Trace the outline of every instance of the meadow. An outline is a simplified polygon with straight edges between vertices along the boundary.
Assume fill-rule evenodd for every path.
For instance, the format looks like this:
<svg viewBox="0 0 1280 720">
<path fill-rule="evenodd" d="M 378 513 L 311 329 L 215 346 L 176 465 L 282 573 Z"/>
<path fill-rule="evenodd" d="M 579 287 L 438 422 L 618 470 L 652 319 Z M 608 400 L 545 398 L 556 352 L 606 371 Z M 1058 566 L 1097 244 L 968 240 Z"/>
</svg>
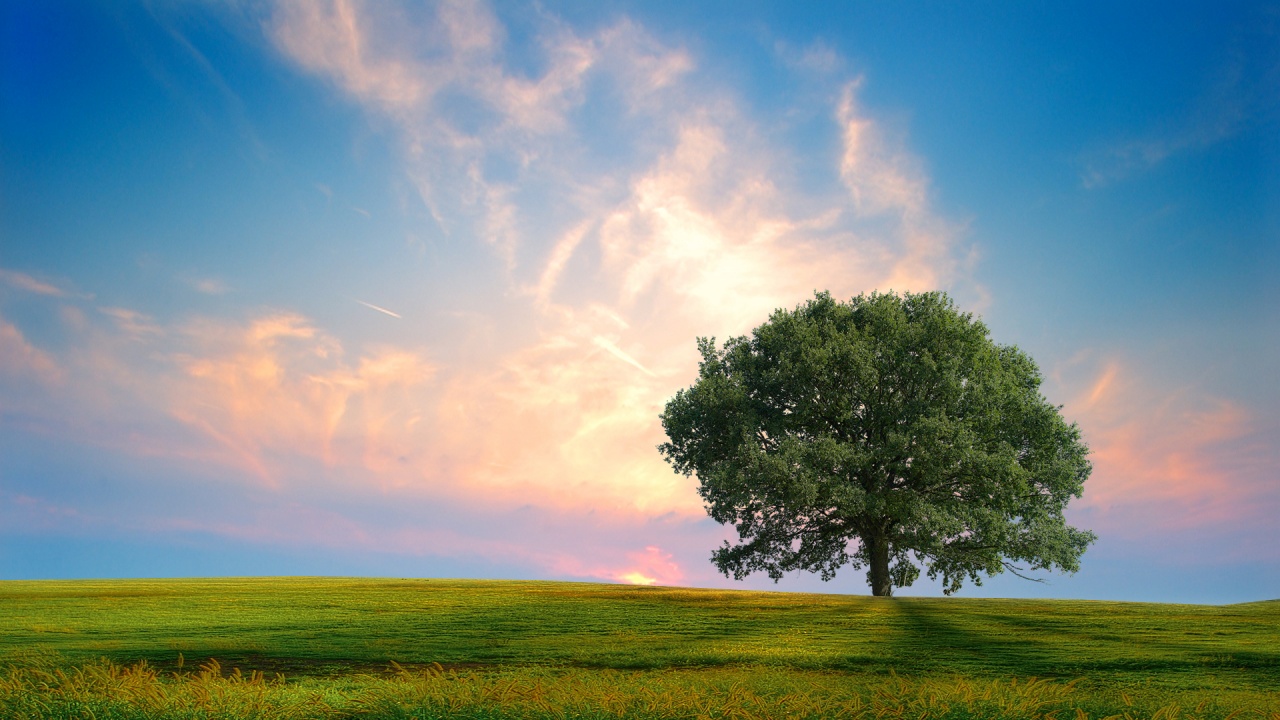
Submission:
<svg viewBox="0 0 1280 720">
<path fill-rule="evenodd" d="M 0 582 L 0 717 L 7 718 L 747 718 L 1261 718 L 1280 720 L 1280 602 L 1209 606 L 1084 601 L 900 598 L 639 587 L 579 583 L 313 578 Z"/>
</svg>

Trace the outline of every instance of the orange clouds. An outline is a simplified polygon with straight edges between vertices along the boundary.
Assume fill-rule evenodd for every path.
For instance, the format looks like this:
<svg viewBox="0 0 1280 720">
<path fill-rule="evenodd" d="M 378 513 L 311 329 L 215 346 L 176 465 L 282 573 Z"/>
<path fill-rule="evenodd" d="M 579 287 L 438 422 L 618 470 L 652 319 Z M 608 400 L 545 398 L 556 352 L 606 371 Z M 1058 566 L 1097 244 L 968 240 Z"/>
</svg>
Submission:
<svg viewBox="0 0 1280 720">
<path fill-rule="evenodd" d="M 1260 439 L 1252 416 L 1242 405 L 1189 389 L 1165 391 L 1147 383 L 1121 363 L 1113 361 L 1104 365 L 1065 410 L 1082 425 L 1095 469 L 1079 507 L 1095 512 L 1112 533 L 1151 535 L 1154 529 L 1164 533 L 1214 525 L 1223 528 L 1255 515 L 1277 501 L 1268 454 L 1272 452 Z"/>
<path fill-rule="evenodd" d="M 100 308 L 106 325 L 69 306 L 61 313 L 69 346 L 57 356 L 33 346 L 14 325 L 0 319 L 0 381 L 7 375 L 15 384 L 5 389 L 5 409 L 12 412 L 18 399 L 24 412 L 41 419 L 47 427 L 62 427 L 72 439 L 137 455 L 182 458 L 199 466 L 234 468 L 277 488 L 304 475 L 298 463 L 310 460 L 363 473 L 363 482 L 386 487 L 411 481 L 407 459 L 416 456 L 423 446 L 421 421 L 429 403 L 423 400 L 438 369 L 419 352 L 397 347 L 371 346 L 349 361 L 341 342 L 296 313 L 271 313 L 243 322 L 198 318 L 179 325 L 162 325 L 134 310 L 115 307 Z"/>
<path fill-rule="evenodd" d="M 174 356 L 182 374 L 170 379 L 169 414 L 209 436 L 228 453 L 228 459 L 272 483 L 277 475 L 269 466 L 269 457 L 316 457 L 331 465 L 347 463 L 365 467 L 381 484 L 395 479 L 376 475 L 396 465 L 395 459 L 412 450 L 411 435 L 422 410 L 411 398 L 434 374 L 435 368 L 413 352 L 384 347 L 362 357 L 353 368 L 344 361 L 342 344 L 295 314 L 276 314 L 241 325 L 201 321 L 184 329 L 201 354 L 180 353 Z"/>
<path fill-rule="evenodd" d="M 623 514 L 700 513 L 701 509 L 685 478 L 678 477 L 662 462 L 655 449 L 662 436 L 656 420 L 666 393 L 663 382 L 598 345 L 603 320 L 585 320 L 581 326 L 570 327 L 502 360 L 496 369 L 454 375 L 439 403 L 442 450 L 456 459 L 467 490 L 486 493 L 488 502 L 521 503 Z"/>
</svg>

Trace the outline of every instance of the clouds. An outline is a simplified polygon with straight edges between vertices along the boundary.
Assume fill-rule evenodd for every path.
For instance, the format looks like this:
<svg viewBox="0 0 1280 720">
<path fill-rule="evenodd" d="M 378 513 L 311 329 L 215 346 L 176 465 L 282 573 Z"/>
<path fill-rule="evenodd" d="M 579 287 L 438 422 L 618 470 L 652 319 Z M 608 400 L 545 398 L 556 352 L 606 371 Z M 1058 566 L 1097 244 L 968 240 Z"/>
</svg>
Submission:
<svg viewBox="0 0 1280 720">
<path fill-rule="evenodd" d="M 1237 18 L 1230 26 L 1231 41 L 1219 55 L 1205 59 L 1194 82 L 1197 90 L 1180 111 L 1133 130 L 1121 137 L 1089 149 L 1082 157 L 1081 185 L 1088 190 L 1100 190 L 1142 175 L 1181 156 L 1202 155 L 1215 146 L 1228 143 L 1239 136 L 1247 135 L 1252 126 L 1274 126 L 1280 102 L 1274 90 L 1280 71 L 1280 60 L 1275 51 L 1275 13 L 1260 8 L 1243 8 L 1248 18 Z"/>
<path fill-rule="evenodd" d="M 281 313 L 257 318 L 245 325 L 203 321 L 182 329 L 194 351 L 173 356 L 181 373 L 173 377 L 173 397 L 166 400 L 170 415 L 210 437 L 225 453 L 226 461 L 248 470 L 268 483 L 278 483 L 281 476 L 296 481 L 297 469 L 290 464 L 299 458 L 319 459 L 327 465 L 350 464 L 376 473 L 409 450 L 404 433 L 411 428 L 417 410 L 404 404 L 404 397 L 431 379 L 435 369 L 419 355 L 400 349 L 374 349 L 349 364 L 340 342 L 296 314 Z"/>
<path fill-rule="evenodd" d="M 63 371 L 54 358 L 48 353 L 32 345 L 16 326 L 0 318 L 0 373 L 17 382 L 34 382 L 38 384 L 52 384 L 60 381 L 63 376 Z M 13 386 L 7 386 L 6 390 L 17 390 Z"/>
<path fill-rule="evenodd" d="M 698 514 L 701 510 L 686 481 L 674 477 L 652 451 L 661 438 L 656 416 L 667 396 L 692 376 L 695 335 L 744 333 L 778 307 L 795 305 L 820 288 L 847 295 L 880 287 L 924 289 L 955 281 L 955 236 L 930 210 L 926 181 L 915 160 L 856 105 L 857 82 L 831 82 L 827 129 L 842 153 L 827 160 L 836 181 L 816 194 L 794 188 L 793 146 L 766 128 L 776 120 L 748 116 L 730 88 L 700 74 L 696 59 L 626 18 L 585 34 L 543 11 L 534 20 L 534 36 L 516 43 L 489 5 L 451 1 L 412 11 L 383 4 L 287 2 L 277 6 L 268 25 L 279 51 L 304 70 L 324 78 L 399 138 L 404 169 L 448 239 L 491 254 L 511 296 L 486 318 L 508 332 L 479 364 L 441 368 L 443 395 L 438 412 L 447 439 L 438 443 L 468 487 L 517 488 L 535 504 Z M 533 71 L 513 60 L 534 55 Z"/>
<path fill-rule="evenodd" d="M 245 277 L 227 276 L 233 262 L 185 276 L 201 302 L 191 310 L 144 303 L 103 279 L 101 303 L 27 274 L 0 269 L 5 295 L 42 308 L 31 315 L 0 305 L 0 373 L 7 417 L 36 418 L 48 433 L 110 457 L 135 459 L 173 471 L 173 493 L 153 507 L 120 506 L 129 527 L 160 533 L 205 533 L 263 545 L 427 557 L 468 557 L 548 575 L 643 583 L 712 582 L 705 556 L 724 531 L 707 523 L 694 480 L 674 474 L 654 449 L 664 438 L 657 416 L 669 397 L 696 377 L 695 337 L 746 334 L 778 307 L 792 307 L 825 288 L 841 298 L 872 290 L 960 289 L 980 295 L 959 226 L 935 210 L 929 174 L 900 128 L 879 118 L 862 98 L 875 73 L 852 77 L 832 46 L 774 44 L 760 49 L 777 74 L 806 86 L 799 106 L 762 106 L 679 43 L 625 16 L 578 27 L 542 8 L 515 20 L 506 8 L 459 0 L 423 5 L 332 0 L 285 0 L 264 6 L 260 25 L 272 55 L 255 59 L 308 79 L 354 111 L 393 152 L 391 185 L 412 188 L 402 207 L 406 236 L 430 239 L 435 251 L 380 260 L 375 253 L 334 253 L 367 264 L 262 303 Z M 1267 503 L 1263 455 L 1234 452 L 1254 441 L 1240 403 L 1164 398 L 1116 365 L 1072 403 L 1096 452 L 1097 471 L 1082 506 L 1094 521 L 1119 527 L 1152 506 L 1184 525 L 1220 523 Z M 53 522 L 112 524 L 111 514 L 26 490 L 26 505 L 74 510 L 42 514 Z M 187 508 L 182 485 L 224 488 L 229 500 Z M 377 233 L 391 203 L 368 216 L 358 232 Z M 306 193 L 332 202 L 331 187 L 306 178 Z M 378 241 L 361 234 L 329 241 L 357 246 Z M 304 253 L 333 252 L 319 241 Z"/>
<path fill-rule="evenodd" d="M 145 314 L 132 309 L 117 307 L 100 307 L 99 311 L 113 320 L 118 328 L 126 335 L 138 339 L 148 335 L 157 335 L 161 333 L 161 329 L 155 324 L 153 319 Z"/>
<path fill-rule="evenodd" d="M 0 282 L 13 288 L 23 291 L 51 297 L 68 297 L 68 292 L 52 284 L 37 279 L 27 274 L 11 270 L 0 269 Z"/>
<path fill-rule="evenodd" d="M 1223 109 L 1220 116 L 1207 120 L 1201 120 L 1162 134 L 1153 134 L 1147 138 L 1126 140 L 1086 155 L 1080 183 L 1086 190 L 1100 189 L 1155 168 L 1170 158 L 1187 153 L 1196 153 L 1226 140 L 1238 131 L 1242 118 L 1232 109 Z"/>
<path fill-rule="evenodd" d="M 1080 423 L 1090 448 L 1094 470 L 1081 500 L 1073 506 L 1099 534 L 1140 546 L 1178 547 L 1188 560 L 1205 561 L 1225 553 L 1239 558 L 1256 557 L 1276 539 L 1269 520 L 1280 508 L 1280 494 L 1275 483 L 1276 454 L 1266 435 L 1274 430 L 1238 401 L 1216 397 L 1191 385 L 1167 390 L 1145 379 L 1128 363 L 1113 359 L 1088 364 L 1087 380 L 1066 407 L 1066 413 Z"/>
<path fill-rule="evenodd" d="M 50 299 L 60 299 L 72 301 L 93 300 L 93 295 L 75 290 L 73 287 L 69 288 L 65 282 L 56 282 L 43 280 L 26 273 L 0 267 L 0 290 L 6 288 L 16 291 L 20 294 L 28 294 L 37 298 Z"/>
<path fill-rule="evenodd" d="M 657 418 L 666 399 L 696 373 L 695 336 L 746 333 L 776 308 L 795 305 L 823 288 L 844 297 L 877 288 L 926 289 L 958 282 L 956 235 L 932 212 L 921 164 L 857 103 L 859 81 L 837 77 L 840 64 L 825 47 L 795 60 L 771 55 L 787 72 L 819 74 L 827 104 L 817 110 L 834 153 L 816 161 L 829 169 L 825 186 L 797 179 L 802 149 L 777 128 L 788 121 L 787 108 L 766 116 L 742 103 L 737 89 L 701 70 L 696 55 L 624 17 L 585 31 L 541 10 L 518 37 L 486 3 L 449 0 L 424 7 L 343 0 L 283 0 L 270 6 L 262 23 L 269 41 L 292 68 L 322 80 L 393 142 L 399 167 L 435 226 L 416 229 L 468 258 L 425 314 L 474 317 L 449 331 L 416 338 L 408 314 L 356 299 L 404 326 L 385 341 L 352 344 L 341 329 L 295 309 L 246 308 L 233 315 L 192 315 L 164 321 L 124 303 L 110 303 L 68 325 L 71 351 L 47 356 L 13 331 L 4 346 L 14 366 L 61 368 L 74 380 L 47 403 L 49 408 L 83 407 L 80 432 L 91 441 L 141 456 L 174 458 L 236 478 L 232 485 L 288 496 L 295 505 L 237 519 L 188 519 L 190 527 L 270 543 L 311 541 L 313 523 L 348 545 L 402 552 L 412 543 L 395 533 L 439 533 L 437 547 L 488 547 L 556 573 L 644 583 L 688 580 L 687 561 L 716 543 L 691 480 L 673 473 L 654 449 L 664 438 Z M 325 492 L 391 505 L 414 498 L 493 518 L 527 511 L 555 519 L 555 525 L 510 543 L 489 527 L 457 527 L 437 517 L 420 530 L 384 531 L 321 504 Z M 566 539 L 579 530 L 607 540 L 591 552 Z M 37 293 L 46 286 L 23 275 L 0 278 Z M 198 281 L 200 293 L 224 297 L 224 281 Z"/>
<path fill-rule="evenodd" d="M 133 533 L 133 546 L 187 559 L 187 542 L 277 557 L 351 558 L 344 572 L 454 573 L 715 584 L 706 554 L 731 532 L 707 520 L 691 479 L 674 474 L 656 451 L 661 406 L 696 377 L 696 336 L 736 336 L 824 288 L 843 298 L 863 291 L 948 289 L 966 308 L 984 313 L 1000 341 L 1018 343 L 1067 376 L 1048 395 L 1081 422 L 1097 468 L 1072 521 L 1099 531 L 1098 553 L 1134 558 L 1273 557 L 1277 415 L 1266 396 L 1274 351 L 1257 308 L 1271 308 L 1266 173 L 1275 110 L 1273 28 L 1244 13 L 1187 9 L 1121 28 L 1114 13 L 1049 10 L 1008 15 L 998 28 L 964 13 L 905 13 L 890 7 L 741 7 L 731 18 L 698 6 L 674 15 L 644 5 L 503 3 L 462 1 L 257 0 L 173 5 L 117 14 L 68 4 L 65 21 L 32 28 L 35 68 L 67 70 L 76 82 L 41 84 L 5 117 L 17 142 L 0 175 L 15 194 L 0 231 L 0 529 L 47 539 L 82 537 L 86 548 Z M 1096 348 L 1073 365 L 1061 357 L 1083 344 Z M 234 573 L 242 560 L 204 566 Z"/>
<path fill-rule="evenodd" d="M 61 317 L 68 348 L 58 356 L 33 346 L 11 322 L 0 320 L 0 368 L 15 381 L 6 386 L 6 398 L 26 397 L 24 411 L 72 442 L 87 442 L 129 454 L 177 458 L 253 478 L 274 488 L 296 482 L 303 474 L 300 461 L 365 469 L 369 480 L 410 451 L 409 431 L 421 416 L 412 392 L 429 385 L 436 368 L 419 351 L 373 346 L 349 360 L 341 342 L 295 312 L 264 313 L 245 321 L 196 317 L 175 325 L 162 325 L 134 310 L 104 306 L 98 319 L 68 307 Z M 404 481 L 392 474 L 384 482 Z"/>
<path fill-rule="evenodd" d="M 311 70 L 324 73 L 335 80 L 344 90 L 391 113 L 412 107 L 431 92 L 422 76 L 429 74 L 396 58 L 383 55 L 383 49 L 368 40 L 368 29 L 361 25 L 363 18 L 356 3 L 346 0 L 330 2 L 300 0 L 277 4 L 272 26 L 274 39 L 299 64 Z M 434 81 L 439 84 L 447 78 Z"/>
</svg>

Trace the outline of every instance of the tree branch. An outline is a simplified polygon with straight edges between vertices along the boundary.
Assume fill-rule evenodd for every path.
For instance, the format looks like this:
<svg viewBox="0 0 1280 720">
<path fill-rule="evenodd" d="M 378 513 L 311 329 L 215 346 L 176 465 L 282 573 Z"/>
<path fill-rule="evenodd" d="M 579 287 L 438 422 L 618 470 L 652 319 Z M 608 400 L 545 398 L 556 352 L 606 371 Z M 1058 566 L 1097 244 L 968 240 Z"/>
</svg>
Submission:
<svg viewBox="0 0 1280 720">
<path fill-rule="evenodd" d="M 1043 584 L 1047 581 L 1043 578 L 1035 578 L 1022 574 L 1021 569 L 1011 563 L 1006 561 L 1002 561 L 1004 568 L 1016 576 L 1023 579 Z"/>
</svg>

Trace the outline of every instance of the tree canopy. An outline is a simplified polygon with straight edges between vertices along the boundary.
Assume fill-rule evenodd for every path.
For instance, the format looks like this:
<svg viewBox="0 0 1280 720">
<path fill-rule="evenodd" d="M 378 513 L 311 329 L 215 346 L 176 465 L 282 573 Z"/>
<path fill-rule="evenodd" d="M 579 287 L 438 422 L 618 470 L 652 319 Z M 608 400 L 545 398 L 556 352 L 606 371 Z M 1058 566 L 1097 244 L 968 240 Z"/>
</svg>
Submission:
<svg viewBox="0 0 1280 720">
<path fill-rule="evenodd" d="M 700 494 L 712 519 L 736 527 L 740 541 L 714 550 L 712 563 L 735 580 L 762 570 L 776 581 L 792 569 L 816 572 L 829 581 L 841 567 L 866 568 L 873 595 L 891 595 L 894 587 L 909 587 L 923 568 L 949 593 L 1003 571 L 1078 570 L 1080 556 L 1096 536 L 1067 525 L 1063 513 L 1069 499 L 1080 497 L 1091 467 L 1080 431 L 1040 394 L 1041 374 L 1034 361 L 1016 347 L 993 343 L 986 326 L 940 292 L 860 295 L 843 304 L 824 292 L 793 310 L 778 310 L 749 336 L 734 337 L 718 348 L 714 338 L 697 339 L 701 357 L 698 381 L 669 400 L 660 418 L 669 440 L 658 448 L 677 472 L 698 477 Z"/>
</svg>

